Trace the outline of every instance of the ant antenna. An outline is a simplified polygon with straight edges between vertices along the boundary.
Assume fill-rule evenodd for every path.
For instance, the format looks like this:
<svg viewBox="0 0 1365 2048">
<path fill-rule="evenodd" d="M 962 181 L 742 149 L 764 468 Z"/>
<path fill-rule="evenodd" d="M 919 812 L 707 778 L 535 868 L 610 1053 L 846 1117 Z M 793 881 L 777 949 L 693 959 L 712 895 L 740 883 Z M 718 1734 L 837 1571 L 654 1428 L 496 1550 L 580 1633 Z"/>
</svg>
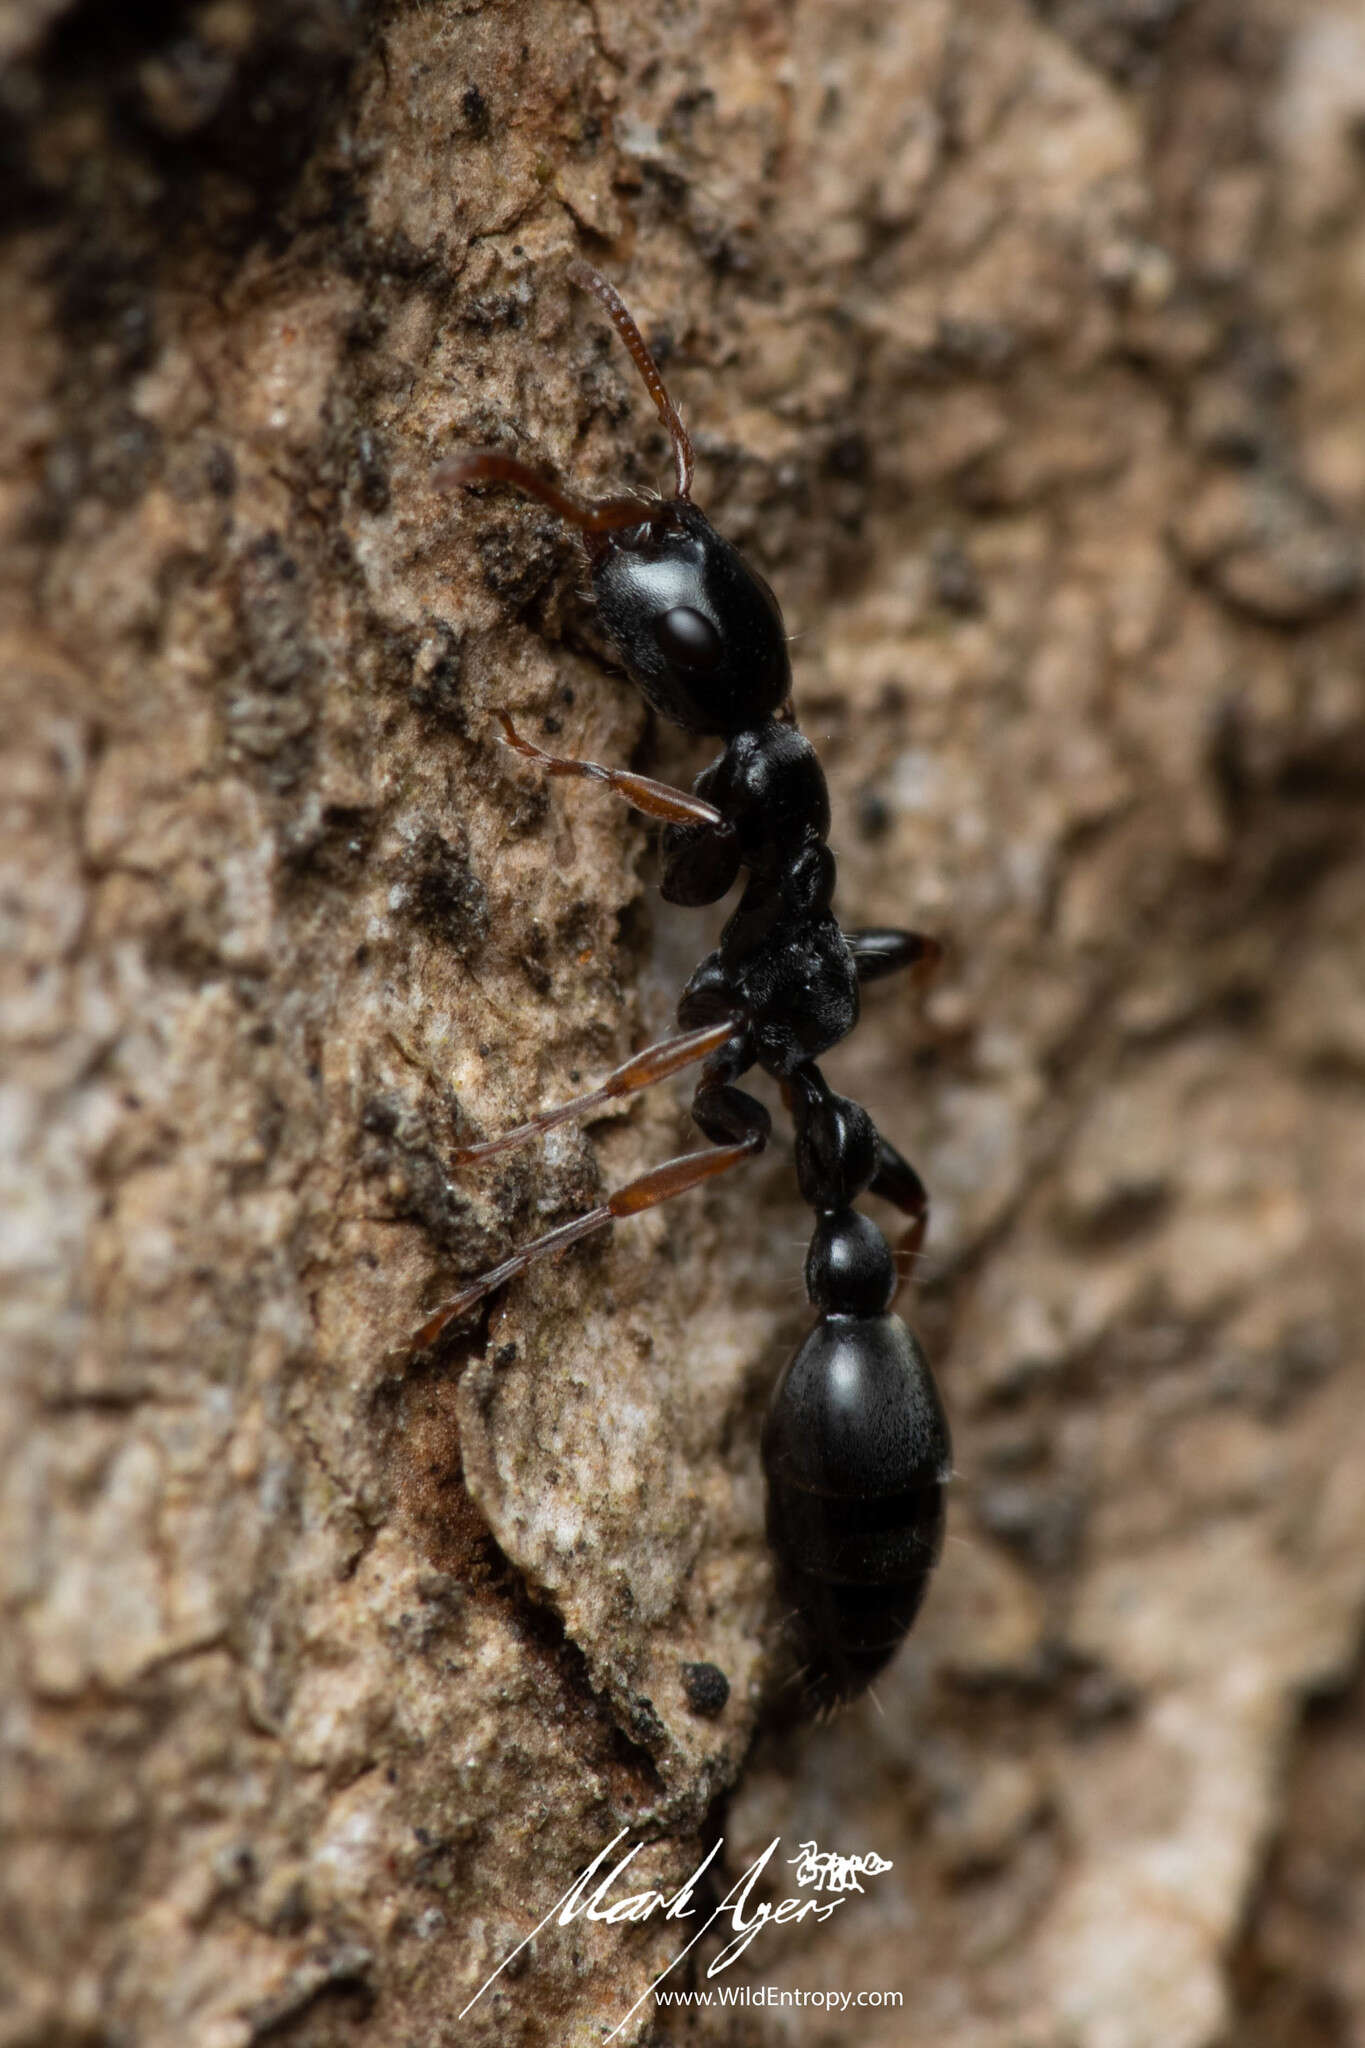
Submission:
<svg viewBox="0 0 1365 2048">
<path fill-rule="evenodd" d="M 689 500 L 694 466 L 693 449 L 681 418 L 667 392 L 657 366 L 634 320 L 613 286 L 586 264 L 575 261 L 567 268 L 571 280 L 592 293 L 603 306 L 630 354 L 651 396 L 672 443 L 675 461 L 678 499 Z"/>
</svg>

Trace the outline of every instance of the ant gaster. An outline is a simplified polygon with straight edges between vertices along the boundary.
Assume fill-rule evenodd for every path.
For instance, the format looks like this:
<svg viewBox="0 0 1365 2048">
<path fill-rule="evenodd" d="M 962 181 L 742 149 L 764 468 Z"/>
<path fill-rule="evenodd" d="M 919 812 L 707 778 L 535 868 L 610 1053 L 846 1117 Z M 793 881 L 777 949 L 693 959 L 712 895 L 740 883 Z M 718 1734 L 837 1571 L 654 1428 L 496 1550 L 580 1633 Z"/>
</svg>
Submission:
<svg viewBox="0 0 1365 2048">
<path fill-rule="evenodd" d="M 861 984 L 938 957 L 934 940 L 896 929 L 841 931 L 831 907 L 835 878 L 827 784 L 815 751 L 793 722 L 786 630 L 774 594 L 691 501 L 692 445 L 639 331 L 613 287 L 584 265 L 570 274 L 601 302 L 633 358 L 670 436 L 676 465 L 675 496 L 649 503 L 632 496 L 582 503 L 511 457 L 491 450 L 450 458 L 436 470 L 438 485 L 513 484 L 581 533 L 598 614 L 629 675 L 658 713 L 689 732 L 720 738 L 724 750 L 686 793 L 634 774 L 544 752 L 499 714 L 508 745 L 552 775 L 591 778 L 663 824 L 662 895 L 675 904 L 714 903 L 745 873 L 741 900 L 677 1006 L 678 1032 L 625 1062 L 597 1089 L 455 1156 L 461 1164 L 485 1157 L 701 1062 L 691 1115 L 714 1149 L 687 1154 L 637 1178 L 597 1208 L 536 1240 L 477 1279 L 427 1321 L 416 1342 L 429 1346 L 450 1322 L 538 1258 L 723 1173 L 763 1150 L 772 1129 L 768 1110 L 734 1084 L 755 1065 L 776 1079 L 793 1120 L 799 1192 L 816 1214 L 804 1275 L 817 1321 L 777 1381 L 762 1433 L 768 1536 L 800 1642 L 806 1702 L 818 1708 L 856 1696 L 890 1659 L 913 1622 L 941 1547 L 951 1444 L 934 1380 L 917 1340 L 891 1307 L 927 1229 L 927 1196 L 919 1177 L 858 1104 L 831 1091 L 816 1062 L 855 1027 Z M 866 1191 L 891 1201 L 909 1221 L 897 1256 L 876 1224 L 852 1206 Z"/>
</svg>

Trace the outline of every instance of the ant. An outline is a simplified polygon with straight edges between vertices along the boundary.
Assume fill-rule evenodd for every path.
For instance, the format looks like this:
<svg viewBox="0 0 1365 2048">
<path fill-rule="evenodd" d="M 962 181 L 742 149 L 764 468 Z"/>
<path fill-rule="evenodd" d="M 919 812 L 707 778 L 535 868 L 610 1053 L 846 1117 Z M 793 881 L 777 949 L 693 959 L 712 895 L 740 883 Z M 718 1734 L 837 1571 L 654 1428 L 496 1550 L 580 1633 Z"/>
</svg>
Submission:
<svg viewBox="0 0 1365 2048">
<path fill-rule="evenodd" d="M 951 1445 L 935 1381 L 915 1337 L 891 1307 L 925 1236 L 929 1207 L 922 1180 L 858 1104 L 831 1091 L 816 1062 L 856 1026 L 862 985 L 939 957 L 935 940 L 899 929 L 840 930 L 831 907 L 836 875 L 825 774 L 791 707 L 787 634 L 774 594 L 691 501 L 694 451 L 638 328 L 611 283 L 578 263 L 569 275 L 599 300 L 631 355 L 672 442 L 676 493 L 647 502 L 631 495 L 584 503 L 500 451 L 467 452 L 438 465 L 438 486 L 509 484 L 548 507 L 582 536 L 597 612 L 630 677 L 657 712 L 688 732 L 719 738 L 724 749 L 687 793 L 639 775 L 546 752 L 521 736 L 505 712 L 498 713 L 507 744 L 551 776 L 590 778 L 662 824 L 662 896 L 693 907 L 720 900 L 743 870 L 747 880 L 718 946 L 696 969 L 677 1004 L 678 1032 L 625 1061 L 596 1089 L 454 1156 L 460 1165 L 483 1159 L 701 1062 L 691 1115 L 714 1149 L 688 1153 L 636 1178 L 596 1208 L 535 1240 L 472 1282 L 427 1321 L 415 1343 L 425 1349 L 455 1319 L 539 1258 L 725 1173 L 762 1151 L 772 1130 L 768 1109 L 734 1084 L 755 1066 L 775 1078 L 793 1122 L 801 1199 L 816 1213 L 804 1276 L 817 1321 L 777 1381 L 761 1436 L 768 1490 L 767 1533 L 800 1640 L 806 1705 L 819 1710 L 855 1698 L 890 1660 L 913 1623 L 941 1548 Z M 889 1200 L 909 1221 L 899 1252 L 854 1204 L 865 1191 Z"/>
</svg>

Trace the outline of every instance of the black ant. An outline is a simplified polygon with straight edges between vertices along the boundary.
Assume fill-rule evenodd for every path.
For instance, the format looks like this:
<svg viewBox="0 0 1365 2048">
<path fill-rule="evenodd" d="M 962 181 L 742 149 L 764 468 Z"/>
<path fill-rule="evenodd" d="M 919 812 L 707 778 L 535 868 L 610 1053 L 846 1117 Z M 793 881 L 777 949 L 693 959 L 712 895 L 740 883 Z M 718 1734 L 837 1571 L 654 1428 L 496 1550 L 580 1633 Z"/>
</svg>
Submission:
<svg viewBox="0 0 1365 2048">
<path fill-rule="evenodd" d="M 776 1079 L 794 1122 L 798 1186 L 817 1217 L 805 1265 L 806 1290 L 819 1319 L 779 1378 L 765 1421 L 761 1451 L 768 1484 L 767 1533 L 801 1637 L 808 1703 L 825 1706 L 855 1697 L 892 1658 L 916 1616 L 941 1547 L 951 1447 L 936 1385 L 917 1341 L 891 1306 L 926 1233 L 928 1200 L 921 1179 L 857 1103 L 833 1093 L 815 1063 L 857 1024 L 861 985 L 939 956 L 935 940 L 892 928 L 841 932 L 831 907 L 836 875 L 825 773 L 790 711 L 790 670 L 784 622 L 771 590 L 691 502 L 692 445 L 638 329 L 612 285 L 583 265 L 570 274 L 600 301 L 632 356 L 669 434 L 676 465 L 676 495 L 653 502 L 622 496 L 585 504 L 499 451 L 449 458 L 435 473 L 440 486 L 508 483 L 547 506 L 582 534 L 597 611 L 630 676 L 656 711 L 687 731 L 721 738 L 724 750 L 686 793 L 638 775 L 545 752 L 520 736 L 506 713 L 499 714 L 508 745 L 552 775 L 591 778 L 663 824 L 662 895 L 673 904 L 714 903 L 745 870 L 744 890 L 718 946 L 693 973 L 676 1009 L 679 1032 L 629 1059 L 597 1089 L 455 1157 L 460 1164 L 484 1158 L 701 1061 L 691 1115 L 714 1149 L 683 1155 L 630 1182 L 597 1208 L 539 1238 L 474 1281 L 426 1322 L 416 1341 L 424 1349 L 458 1316 L 540 1258 L 726 1172 L 764 1149 L 772 1127 L 766 1107 L 733 1084 L 755 1065 Z M 866 1191 L 890 1200 L 910 1221 L 898 1254 L 853 1203 Z"/>
</svg>

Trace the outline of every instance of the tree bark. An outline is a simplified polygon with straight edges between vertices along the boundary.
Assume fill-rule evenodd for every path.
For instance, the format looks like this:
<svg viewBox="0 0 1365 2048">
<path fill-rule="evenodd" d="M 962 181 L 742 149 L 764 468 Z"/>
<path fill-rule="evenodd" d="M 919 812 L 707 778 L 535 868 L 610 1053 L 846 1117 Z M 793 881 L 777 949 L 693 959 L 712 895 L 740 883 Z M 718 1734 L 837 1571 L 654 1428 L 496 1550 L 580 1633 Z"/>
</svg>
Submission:
<svg viewBox="0 0 1365 2048">
<path fill-rule="evenodd" d="M 1365 2039 L 1363 1243 L 1365 1022 L 1361 538 L 1365 509 L 1365 9 L 1360 0 L 812 0 L 223 2 L 141 12 L 18 0 L 0 14 L 6 128 L 2 358 L 6 1401 L 1 1419 L 3 2045 L 525 2042 L 806 2040 L 976 2048 L 1187 2048 Z M 668 487 L 665 441 L 623 354 L 565 270 L 584 253 L 621 285 L 695 434 L 698 500 L 774 584 L 795 638 L 796 707 L 831 776 L 843 922 L 936 930 L 949 955 L 923 1002 L 879 988 L 829 1071 L 921 1167 L 935 1206 L 914 1317 L 940 1371 L 958 1452 L 948 1547 L 920 1625 L 872 1699 L 804 1733 L 774 1718 L 783 1624 L 765 1546 L 757 1438 L 768 1387 L 806 1324 L 791 1148 L 518 1280 L 467 1333 L 414 1357 L 413 1333 L 460 1281 L 690 1141 L 683 1093 L 664 1088 L 481 1169 L 452 1167 L 455 1147 L 587 1086 L 660 1028 L 717 921 L 659 905 L 647 832 L 599 790 L 543 779 L 499 745 L 499 708 L 552 749 L 690 778 L 705 755 L 653 721 L 605 654 L 572 538 L 540 507 L 432 487 L 443 454 L 491 442 L 588 491 Z M 549 1926 L 461 2010 L 614 1837 L 646 1845 L 614 1892 L 677 1887 L 720 1837 L 714 1900 L 779 1836 L 758 1898 L 799 1897 L 799 1845 L 890 1861 L 822 1923 L 767 1926 L 722 1977 L 681 1964 L 665 1988 L 903 1995 L 902 2008 L 657 2007 L 646 1989 L 704 1918 Z"/>
</svg>

